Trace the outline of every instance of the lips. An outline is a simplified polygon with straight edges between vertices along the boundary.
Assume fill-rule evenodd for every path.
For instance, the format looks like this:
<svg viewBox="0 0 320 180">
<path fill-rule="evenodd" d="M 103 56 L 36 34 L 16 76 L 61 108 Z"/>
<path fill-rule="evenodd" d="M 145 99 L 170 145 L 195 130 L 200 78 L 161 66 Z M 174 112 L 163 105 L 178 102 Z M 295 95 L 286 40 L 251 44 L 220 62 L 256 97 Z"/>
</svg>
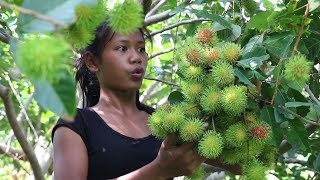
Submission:
<svg viewBox="0 0 320 180">
<path fill-rule="evenodd" d="M 142 80 L 142 79 L 144 75 L 144 69 L 142 68 L 135 68 L 135 69 L 131 71 L 131 75 L 132 79 L 136 81 L 136 80 L 140 80 L 138 81 Z"/>
<path fill-rule="evenodd" d="M 144 69 L 142 68 L 135 68 L 132 72 L 131 70 L 131 74 L 143 74 L 144 73 Z"/>
</svg>

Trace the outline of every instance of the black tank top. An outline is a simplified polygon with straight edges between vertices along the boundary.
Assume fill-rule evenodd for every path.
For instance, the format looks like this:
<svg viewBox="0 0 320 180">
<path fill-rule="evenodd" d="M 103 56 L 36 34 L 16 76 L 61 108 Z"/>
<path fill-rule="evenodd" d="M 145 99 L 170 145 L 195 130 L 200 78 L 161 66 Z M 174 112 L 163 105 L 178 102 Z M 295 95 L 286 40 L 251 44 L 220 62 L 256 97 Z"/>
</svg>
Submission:
<svg viewBox="0 0 320 180">
<path fill-rule="evenodd" d="M 67 122 L 59 119 L 52 132 L 52 141 L 53 139 L 55 130 L 61 126 L 69 128 L 81 136 L 82 139 L 86 146 L 88 154 L 88 175 L 87 179 L 92 180 L 104 180 L 118 177 L 138 169 L 154 160 L 158 153 L 161 143 L 161 141 L 151 135 L 143 138 L 133 138 L 123 135 L 109 127 L 95 111 L 85 108 L 87 109 L 78 109 L 76 117 L 74 122 Z"/>
</svg>

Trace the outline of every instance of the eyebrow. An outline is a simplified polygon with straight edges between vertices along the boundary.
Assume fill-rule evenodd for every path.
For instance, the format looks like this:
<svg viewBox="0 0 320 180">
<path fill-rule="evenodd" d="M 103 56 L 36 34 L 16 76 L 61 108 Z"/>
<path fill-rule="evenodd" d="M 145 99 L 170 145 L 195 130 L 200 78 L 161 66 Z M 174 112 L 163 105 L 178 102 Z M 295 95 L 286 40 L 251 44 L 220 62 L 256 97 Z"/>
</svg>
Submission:
<svg viewBox="0 0 320 180">
<path fill-rule="evenodd" d="M 119 40 L 118 42 L 126 43 L 130 43 L 130 41 L 128 40 Z M 145 41 L 137 41 L 137 44 L 145 44 Z"/>
</svg>

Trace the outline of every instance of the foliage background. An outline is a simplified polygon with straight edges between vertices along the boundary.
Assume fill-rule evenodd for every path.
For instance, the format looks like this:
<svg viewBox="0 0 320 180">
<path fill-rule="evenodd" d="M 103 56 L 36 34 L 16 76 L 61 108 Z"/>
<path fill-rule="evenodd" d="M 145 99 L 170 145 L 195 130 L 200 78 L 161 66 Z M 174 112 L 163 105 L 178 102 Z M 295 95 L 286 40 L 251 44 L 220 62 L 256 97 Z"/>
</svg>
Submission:
<svg viewBox="0 0 320 180">
<path fill-rule="evenodd" d="M 155 107 L 179 100 L 182 94 L 170 92 L 181 91 L 181 79 L 177 71 L 174 49 L 181 48 L 187 38 L 194 35 L 197 27 L 203 23 L 211 23 L 221 39 L 238 43 L 243 48 L 243 55 L 237 68 L 237 76 L 243 83 L 261 90 L 258 100 L 265 106 L 260 113 L 273 128 L 274 142 L 278 148 L 278 154 L 275 158 L 275 169 L 268 175 L 282 179 L 319 179 L 320 165 L 320 142 L 319 138 L 320 114 L 319 89 L 320 37 L 320 0 L 280 1 L 274 1 L 264 0 L 254 3 L 258 8 L 250 11 L 245 5 L 248 1 L 174 0 L 158 0 L 156 1 L 141 1 L 147 11 L 144 23 L 150 31 L 153 38 L 153 46 L 145 79 L 141 92 L 140 100 Z M 50 19 L 68 25 L 75 21 L 74 9 L 78 4 L 92 5 L 97 1 L 85 0 L 8 0 L 0 2 L 1 9 L 0 30 L 0 93 L 1 97 L 0 106 L 0 179 L 50 179 L 52 175 L 52 159 L 51 130 L 58 118 L 57 107 L 67 107 L 66 102 L 72 102 L 75 88 L 71 83 L 49 84 L 41 84 L 33 83 L 23 74 L 19 70 L 15 63 L 14 55 L 17 42 L 23 38 L 35 33 L 43 33 L 56 30 L 53 22 L 41 20 L 34 15 L 26 15 L 29 9 Z M 305 54 L 308 59 L 313 62 L 314 67 L 310 75 L 310 80 L 306 85 L 289 83 L 282 79 L 284 64 L 297 52 Z M 227 172 L 223 177 L 232 179 L 238 178 Z M 218 170 L 208 167 L 208 173 Z M 61 92 L 64 88 L 69 90 Z"/>
</svg>

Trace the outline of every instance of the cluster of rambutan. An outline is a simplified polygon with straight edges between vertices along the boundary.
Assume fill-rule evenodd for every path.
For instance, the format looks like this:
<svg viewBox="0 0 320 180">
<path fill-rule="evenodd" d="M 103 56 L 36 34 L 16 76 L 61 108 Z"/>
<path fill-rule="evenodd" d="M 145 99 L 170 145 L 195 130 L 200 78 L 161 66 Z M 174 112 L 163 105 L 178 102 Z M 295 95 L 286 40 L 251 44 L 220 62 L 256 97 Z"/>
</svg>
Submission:
<svg viewBox="0 0 320 180">
<path fill-rule="evenodd" d="M 212 159 L 218 158 L 227 164 L 241 164 L 244 176 L 248 179 L 261 179 L 268 168 L 273 159 L 274 155 L 273 151 L 264 152 L 263 150 L 273 148 L 268 143 L 271 137 L 272 132 L 270 126 L 266 123 L 258 118 L 254 111 L 247 109 L 247 87 L 243 85 L 236 79 L 234 71 L 235 64 L 241 55 L 241 49 L 239 45 L 231 42 L 225 42 L 218 39 L 216 33 L 211 27 L 205 26 L 200 26 L 197 31 L 196 35 L 187 41 L 183 47 L 177 53 L 177 60 L 180 72 L 183 76 L 183 86 L 182 91 L 185 96 L 185 100 L 179 104 L 161 106 L 149 119 L 149 126 L 153 134 L 158 138 L 163 139 L 171 133 L 177 133 L 181 143 L 193 141 L 198 142 L 197 150 L 199 154 L 207 158 Z"/>
</svg>

